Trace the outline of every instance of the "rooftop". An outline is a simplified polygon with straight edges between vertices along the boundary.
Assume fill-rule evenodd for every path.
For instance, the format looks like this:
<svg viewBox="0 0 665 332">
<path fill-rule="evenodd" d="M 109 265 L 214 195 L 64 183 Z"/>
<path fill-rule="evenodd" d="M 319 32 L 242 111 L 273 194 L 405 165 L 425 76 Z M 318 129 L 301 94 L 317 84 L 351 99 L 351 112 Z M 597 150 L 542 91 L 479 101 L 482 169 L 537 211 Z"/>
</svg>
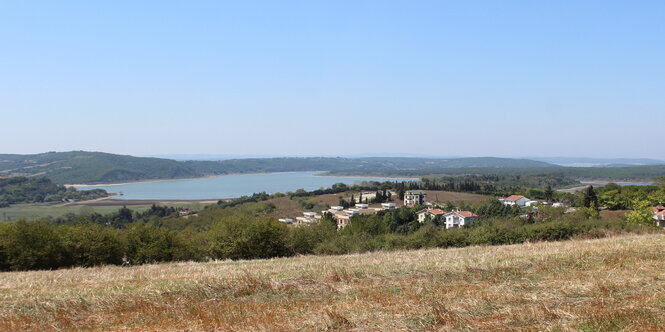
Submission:
<svg viewBox="0 0 665 332">
<path fill-rule="evenodd" d="M 406 194 L 418 195 L 422 195 L 426 194 L 425 191 L 421 190 L 409 190 L 404 193 Z"/>
<path fill-rule="evenodd" d="M 510 196 L 505 198 L 506 201 L 515 201 L 526 197 L 522 196 L 523 195 L 512 195 Z"/>
</svg>

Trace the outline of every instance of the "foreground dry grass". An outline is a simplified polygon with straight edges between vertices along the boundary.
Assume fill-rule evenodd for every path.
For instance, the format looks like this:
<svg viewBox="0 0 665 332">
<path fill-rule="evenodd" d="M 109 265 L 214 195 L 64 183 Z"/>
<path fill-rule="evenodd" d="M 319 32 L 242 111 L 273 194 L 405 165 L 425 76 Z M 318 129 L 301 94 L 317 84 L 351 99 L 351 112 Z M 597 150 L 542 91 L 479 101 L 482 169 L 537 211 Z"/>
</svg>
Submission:
<svg viewBox="0 0 665 332">
<path fill-rule="evenodd" d="M 563 330 L 604 331 L 608 330 L 663 331 L 665 323 L 665 234 L 494 247 L 476 247 L 460 249 L 410 251 L 331 257 L 303 257 L 284 259 L 233 262 L 167 264 L 132 267 L 108 267 L 51 271 L 0 273 L 0 330 L 127 330 L 154 331 L 160 330 L 221 331 L 364 330 L 383 331 L 478 330 L 492 331 L 503 330 Z"/>
</svg>

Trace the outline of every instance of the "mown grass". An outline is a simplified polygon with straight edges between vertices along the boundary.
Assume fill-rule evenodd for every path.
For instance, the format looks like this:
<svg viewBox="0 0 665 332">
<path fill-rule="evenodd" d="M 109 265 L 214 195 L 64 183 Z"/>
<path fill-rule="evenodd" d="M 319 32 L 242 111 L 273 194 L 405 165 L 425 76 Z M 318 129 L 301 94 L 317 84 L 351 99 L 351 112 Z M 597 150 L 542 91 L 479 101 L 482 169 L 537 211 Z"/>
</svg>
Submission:
<svg viewBox="0 0 665 332">
<path fill-rule="evenodd" d="M 20 330 L 239 331 L 348 330 L 391 331 L 472 330 L 489 331 L 605 331 L 618 330 L 641 331 L 662 331 L 665 324 L 665 234 L 650 234 L 598 239 L 502 246 L 386 252 L 340 256 L 311 256 L 267 260 L 164 264 L 129 267 L 105 267 L 49 271 L 0 273 L 0 330 Z"/>
</svg>

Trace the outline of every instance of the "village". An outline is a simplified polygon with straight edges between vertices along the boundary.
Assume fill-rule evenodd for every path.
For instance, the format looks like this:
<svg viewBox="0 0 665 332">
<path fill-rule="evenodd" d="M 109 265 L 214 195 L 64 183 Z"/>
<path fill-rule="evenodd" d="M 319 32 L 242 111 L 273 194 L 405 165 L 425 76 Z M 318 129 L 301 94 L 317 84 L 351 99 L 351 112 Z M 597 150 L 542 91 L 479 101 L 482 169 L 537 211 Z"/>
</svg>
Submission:
<svg viewBox="0 0 665 332">
<path fill-rule="evenodd" d="M 300 226 L 317 223 L 326 216 L 335 221 L 338 230 L 342 229 L 347 226 L 352 222 L 354 216 L 361 215 L 376 214 L 382 211 L 389 211 L 397 209 L 398 205 L 394 202 L 385 202 L 373 204 L 366 203 L 374 197 L 375 193 L 369 192 L 362 192 L 360 197 L 365 197 L 365 203 L 356 203 L 351 207 L 345 208 L 340 205 L 330 206 L 330 208 L 319 212 L 309 211 L 302 212 L 302 216 L 280 218 L 279 221 L 289 225 Z M 427 193 L 423 190 L 410 190 L 405 192 L 403 202 L 401 205 L 407 208 L 413 208 L 416 206 L 420 206 L 424 208 L 416 212 L 417 220 L 421 223 L 431 220 L 439 219 L 446 229 L 456 228 L 460 228 L 470 224 L 480 217 L 473 212 L 466 210 L 453 209 L 449 211 L 444 210 L 442 206 L 437 203 L 432 203 L 427 200 Z M 512 195 L 505 198 L 498 199 L 502 204 L 510 206 L 516 205 L 522 207 L 530 207 L 537 209 L 536 205 L 548 203 L 532 200 L 520 195 Z M 555 207 L 564 207 L 563 203 L 551 203 Z M 397 193 L 391 192 L 389 194 L 394 197 Z"/>
<path fill-rule="evenodd" d="M 318 223 L 325 215 L 334 221 L 339 231 L 351 223 L 354 216 L 376 214 L 382 211 L 391 211 L 397 209 L 398 205 L 394 202 L 383 202 L 374 204 L 366 203 L 356 203 L 351 207 L 345 208 L 340 205 L 330 206 L 330 208 L 319 212 L 309 211 L 302 212 L 302 216 L 279 218 L 279 221 L 291 226 L 303 226 Z M 447 211 L 438 203 L 427 202 L 427 193 L 423 190 L 410 190 L 405 192 L 402 206 L 409 208 L 417 206 L 424 207 L 416 212 L 418 222 L 422 223 L 437 219 L 448 229 L 465 227 L 480 217 L 472 211 L 455 209 Z M 504 198 L 498 198 L 498 201 L 507 206 L 518 206 L 522 208 L 531 207 L 530 211 L 537 211 L 538 206 L 547 205 L 557 208 L 562 208 L 566 207 L 564 203 L 558 202 L 549 203 L 544 201 L 533 200 L 521 195 L 511 195 Z M 665 206 L 656 206 L 651 209 L 656 226 L 665 228 Z M 371 200 L 376 193 L 369 192 L 362 192 L 360 196 Z M 570 213 L 578 209 L 573 207 L 568 207 L 565 212 Z M 390 192 L 391 196 L 397 196 L 395 192 Z M 526 218 L 528 214 L 526 212 L 521 217 Z"/>
</svg>

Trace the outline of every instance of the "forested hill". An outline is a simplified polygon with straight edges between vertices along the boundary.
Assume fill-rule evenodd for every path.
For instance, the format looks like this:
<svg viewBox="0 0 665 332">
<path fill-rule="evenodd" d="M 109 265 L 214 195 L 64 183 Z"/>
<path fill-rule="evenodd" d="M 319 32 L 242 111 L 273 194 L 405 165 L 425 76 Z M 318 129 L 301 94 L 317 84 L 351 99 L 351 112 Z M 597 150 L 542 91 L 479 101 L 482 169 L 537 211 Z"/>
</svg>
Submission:
<svg viewBox="0 0 665 332">
<path fill-rule="evenodd" d="M 71 151 L 73 152 L 54 152 L 30 155 L 0 155 L 0 176 L 31 176 L 42 175 L 59 184 L 88 183 L 107 183 L 154 179 L 165 179 L 195 177 L 200 175 L 184 164 L 170 159 L 145 158 L 97 152 Z"/>
<path fill-rule="evenodd" d="M 366 176 L 389 177 L 422 177 L 433 178 L 451 176 L 476 175 L 506 175 L 539 176 L 543 177 L 554 176 L 561 176 L 573 178 L 579 180 L 614 181 L 643 181 L 650 182 L 660 178 L 665 177 L 665 165 L 648 165 L 646 166 L 614 167 L 563 167 L 519 168 L 450 168 L 395 170 L 338 170 L 330 171 L 327 175 L 344 176 Z"/>
<path fill-rule="evenodd" d="M 302 158 L 286 157 L 284 158 L 261 158 L 239 159 L 216 161 L 188 161 L 184 162 L 197 172 L 205 174 L 217 174 L 255 172 L 315 171 L 327 171 L 348 170 L 352 171 L 375 170 L 403 170 L 441 168 L 474 168 L 478 167 L 491 168 L 527 168 L 560 167 L 549 163 L 524 159 L 497 158 L 493 157 L 463 158 L 446 159 L 424 158 L 390 157 L 349 158 L 311 157 Z"/>
<path fill-rule="evenodd" d="M 412 170 L 442 168 L 538 168 L 559 167 L 544 162 L 522 159 L 496 158 L 489 157 L 477 158 L 438 159 L 430 158 L 333 158 L 328 157 L 286 158 L 261 158 L 214 161 L 178 161 L 167 159 L 137 157 L 96 152 L 74 151 L 70 152 L 54 152 L 30 155 L 0 155 L 0 177 L 15 176 L 46 176 L 54 182 L 60 184 L 89 183 L 114 183 L 128 181 L 159 179 L 171 179 L 240 173 L 285 172 L 290 171 L 339 171 Z"/>
</svg>

